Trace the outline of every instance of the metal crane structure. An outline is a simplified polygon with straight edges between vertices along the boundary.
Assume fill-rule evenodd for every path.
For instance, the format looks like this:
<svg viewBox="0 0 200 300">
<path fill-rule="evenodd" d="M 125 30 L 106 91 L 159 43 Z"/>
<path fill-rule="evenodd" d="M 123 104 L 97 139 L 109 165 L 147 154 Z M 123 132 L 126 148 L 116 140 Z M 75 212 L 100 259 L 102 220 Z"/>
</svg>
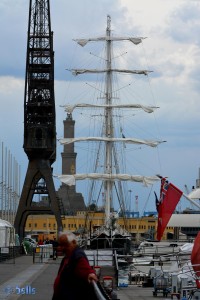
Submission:
<svg viewBox="0 0 200 300">
<path fill-rule="evenodd" d="M 54 88 L 54 62 L 53 39 L 53 32 L 51 32 L 50 7 L 49 0 L 30 0 L 28 28 L 26 68 L 24 102 L 24 142 L 23 147 L 29 161 L 26 175 L 14 224 L 16 232 L 20 238 L 24 238 L 24 233 L 26 221 L 29 215 L 50 214 L 54 214 L 56 219 L 58 231 L 62 230 L 62 213 L 60 200 L 56 193 L 52 173 L 52 165 L 56 159 L 56 122 Z M 40 200 L 34 201 L 38 196 Z"/>
</svg>

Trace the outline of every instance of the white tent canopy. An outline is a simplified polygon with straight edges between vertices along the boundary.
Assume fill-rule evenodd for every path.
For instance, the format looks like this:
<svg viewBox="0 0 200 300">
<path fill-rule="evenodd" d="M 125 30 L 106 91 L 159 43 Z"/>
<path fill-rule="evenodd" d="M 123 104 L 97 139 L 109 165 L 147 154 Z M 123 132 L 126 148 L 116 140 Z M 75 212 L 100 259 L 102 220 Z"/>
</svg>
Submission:
<svg viewBox="0 0 200 300">
<path fill-rule="evenodd" d="M 1 219 L 0 220 L 0 247 L 6 247 L 13 246 L 14 244 L 14 228 L 8 221 Z"/>
<path fill-rule="evenodd" d="M 12 228 L 13 227 L 8 221 L 1 219 L 0 220 L 0 227 L 4 227 L 4 228 L 8 227 Z"/>
</svg>

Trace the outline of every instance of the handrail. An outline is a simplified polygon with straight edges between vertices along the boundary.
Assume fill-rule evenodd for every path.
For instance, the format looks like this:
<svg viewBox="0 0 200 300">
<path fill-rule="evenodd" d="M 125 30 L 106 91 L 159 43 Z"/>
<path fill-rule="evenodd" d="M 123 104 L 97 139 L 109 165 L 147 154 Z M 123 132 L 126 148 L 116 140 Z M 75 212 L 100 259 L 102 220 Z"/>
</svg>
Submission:
<svg viewBox="0 0 200 300">
<path fill-rule="evenodd" d="M 113 265 L 113 253 L 112 249 L 88 249 L 84 250 L 86 254 L 90 264 L 91 265 L 95 266 L 95 265 L 99 266 L 106 265 Z M 109 253 L 106 252 L 110 251 L 109 252 Z"/>
<path fill-rule="evenodd" d="M 116 277 L 116 283 L 118 287 L 119 277 L 119 269 L 118 262 L 117 253 L 115 249 L 114 251 L 114 261 L 115 271 L 116 275 L 115 273 Z"/>
<path fill-rule="evenodd" d="M 93 286 L 94 290 L 95 293 L 98 300 L 106 300 L 111 299 L 107 296 L 108 297 L 104 297 L 104 295 L 103 295 L 101 290 L 100 290 L 98 285 L 93 279 L 92 282 L 91 282 Z"/>
</svg>

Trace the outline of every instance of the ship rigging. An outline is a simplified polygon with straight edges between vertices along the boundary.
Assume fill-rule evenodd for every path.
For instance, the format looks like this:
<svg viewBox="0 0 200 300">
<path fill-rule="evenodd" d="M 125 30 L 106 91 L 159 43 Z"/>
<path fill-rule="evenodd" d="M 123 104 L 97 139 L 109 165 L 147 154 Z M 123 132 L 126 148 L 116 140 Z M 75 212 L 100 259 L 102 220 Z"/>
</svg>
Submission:
<svg viewBox="0 0 200 300">
<path fill-rule="evenodd" d="M 83 180 L 88 179 L 92 180 L 90 196 L 94 193 L 95 186 L 94 181 L 98 180 L 102 182 L 101 186 L 101 190 L 104 196 L 105 218 L 105 223 L 100 232 L 112 237 L 118 235 L 131 236 L 125 229 L 120 228 L 115 224 L 116 214 L 113 215 L 113 196 L 115 191 L 120 205 L 121 211 L 125 210 L 125 198 L 123 194 L 123 190 L 122 182 L 127 181 L 138 182 L 148 186 L 160 181 L 160 178 L 156 175 L 149 176 L 128 174 L 120 172 L 120 167 L 118 161 L 119 153 L 121 153 L 118 149 L 118 144 L 122 143 L 124 148 L 126 144 L 144 145 L 151 147 L 156 147 L 165 141 L 159 140 L 153 140 L 132 138 L 128 138 L 122 135 L 116 135 L 116 131 L 114 117 L 116 110 L 131 109 L 142 110 L 147 113 L 151 113 L 159 107 L 137 103 L 119 103 L 113 83 L 113 78 L 116 73 L 147 76 L 152 71 L 146 70 L 138 70 L 115 68 L 112 63 L 113 59 L 112 52 L 113 54 L 112 44 L 115 42 L 128 41 L 136 45 L 140 44 L 144 38 L 140 37 L 116 37 L 111 35 L 111 17 L 107 15 L 107 22 L 106 35 L 97 38 L 81 39 L 75 39 L 76 42 L 83 47 L 90 42 L 105 42 L 106 50 L 105 66 L 101 69 L 69 69 L 75 76 L 87 73 L 94 74 L 105 74 L 105 86 L 101 96 L 96 104 L 86 103 L 80 103 L 73 105 L 67 104 L 63 106 L 67 114 L 72 114 L 74 109 L 82 108 L 97 109 L 101 110 L 102 122 L 101 136 L 96 136 L 78 137 L 69 139 L 59 138 L 59 142 L 63 145 L 78 142 L 98 142 L 97 159 L 104 153 L 103 172 L 98 172 L 99 163 L 94 163 L 94 169 L 92 173 L 70 174 L 54 175 L 64 183 L 70 186 L 75 184 L 76 180 Z"/>
</svg>

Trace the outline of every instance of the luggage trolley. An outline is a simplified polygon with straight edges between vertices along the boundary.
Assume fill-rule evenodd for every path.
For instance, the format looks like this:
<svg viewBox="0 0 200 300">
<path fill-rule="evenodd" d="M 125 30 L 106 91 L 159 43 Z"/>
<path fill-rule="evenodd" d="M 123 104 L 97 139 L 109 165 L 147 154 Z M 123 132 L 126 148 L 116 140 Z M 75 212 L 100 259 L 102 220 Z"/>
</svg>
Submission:
<svg viewBox="0 0 200 300">
<path fill-rule="evenodd" d="M 169 287 L 169 283 L 168 278 L 163 276 L 164 275 L 160 275 L 160 276 L 154 278 L 154 287 L 153 296 L 157 296 L 158 292 L 163 293 L 163 296 L 166 297 L 167 297 L 168 293 L 170 292 Z"/>
</svg>

